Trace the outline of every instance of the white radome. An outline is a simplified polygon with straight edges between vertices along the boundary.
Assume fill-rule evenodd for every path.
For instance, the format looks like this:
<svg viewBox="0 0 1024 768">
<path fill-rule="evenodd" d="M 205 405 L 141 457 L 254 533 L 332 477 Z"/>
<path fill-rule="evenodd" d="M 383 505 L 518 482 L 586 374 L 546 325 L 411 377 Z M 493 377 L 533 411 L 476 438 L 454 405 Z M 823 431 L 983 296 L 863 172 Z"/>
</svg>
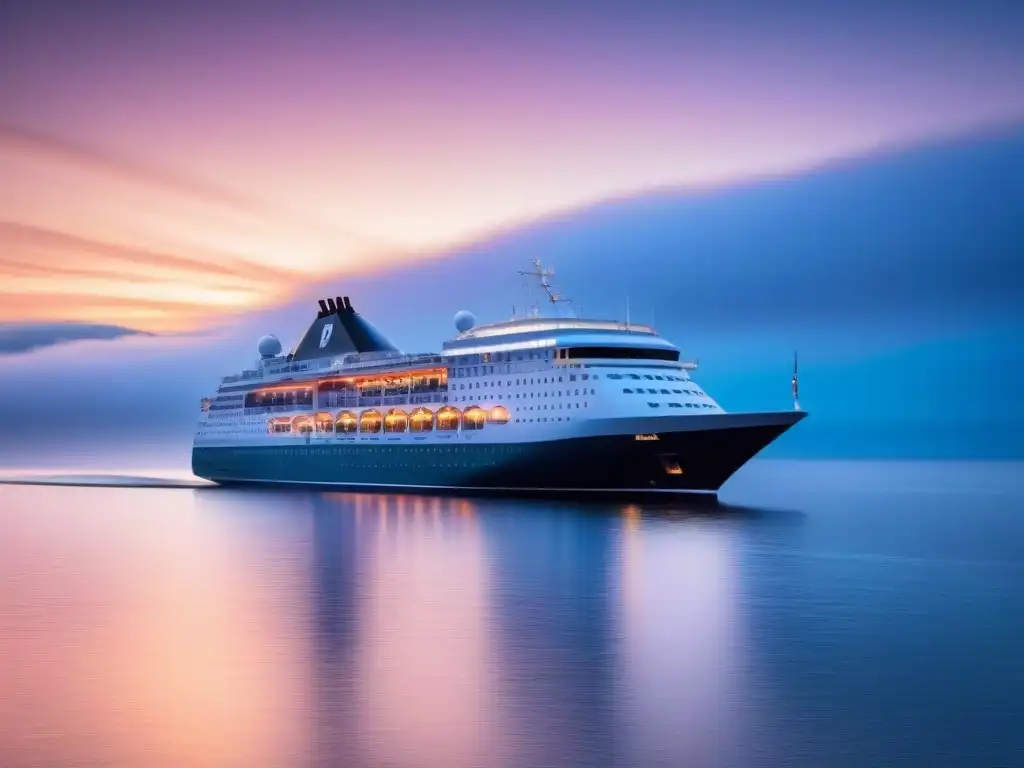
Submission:
<svg viewBox="0 0 1024 768">
<path fill-rule="evenodd" d="M 261 337 L 258 343 L 258 352 L 262 358 L 271 358 L 280 354 L 282 350 L 282 345 L 278 338 L 272 335 L 266 335 Z"/>
<path fill-rule="evenodd" d="M 476 318 L 471 312 L 464 310 L 459 310 L 454 317 L 454 323 L 457 329 L 460 333 L 464 333 L 472 329 L 476 324 Z"/>
</svg>

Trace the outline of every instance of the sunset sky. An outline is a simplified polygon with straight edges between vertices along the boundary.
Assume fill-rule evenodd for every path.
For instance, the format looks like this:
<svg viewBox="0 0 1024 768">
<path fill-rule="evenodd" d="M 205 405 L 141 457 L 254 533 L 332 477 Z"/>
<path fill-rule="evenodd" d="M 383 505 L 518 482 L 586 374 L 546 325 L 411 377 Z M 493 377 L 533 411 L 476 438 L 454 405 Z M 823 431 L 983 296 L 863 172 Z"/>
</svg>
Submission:
<svg viewBox="0 0 1024 768">
<path fill-rule="evenodd" d="M 830 160 L 1018 121 L 1024 113 L 1024 2 L 742 2 L 339 2 L 54 2 L 43 0 L 0 6 L 0 321 L 81 320 L 159 331 L 200 327 L 221 314 L 282 302 L 302 284 L 330 273 L 364 272 L 396 260 L 420 258 L 559 210 L 663 186 L 702 186 L 798 172 Z"/>
</svg>

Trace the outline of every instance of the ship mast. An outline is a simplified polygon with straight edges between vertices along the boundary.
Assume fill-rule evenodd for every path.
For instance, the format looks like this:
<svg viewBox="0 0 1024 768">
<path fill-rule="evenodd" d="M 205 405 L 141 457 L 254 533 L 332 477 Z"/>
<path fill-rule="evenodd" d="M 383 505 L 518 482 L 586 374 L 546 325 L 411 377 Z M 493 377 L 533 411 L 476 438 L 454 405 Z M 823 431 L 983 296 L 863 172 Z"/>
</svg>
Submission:
<svg viewBox="0 0 1024 768">
<path fill-rule="evenodd" d="M 535 258 L 532 262 L 533 270 L 529 271 L 519 270 L 519 274 L 526 277 L 532 277 L 537 278 L 541 287 L 544 291 L 546 295 L 548 303 L 555 306 L 562 304 L 570 305 L 570 313 L 571 311 L 572 300 L 566 297 L 549 282 L 548 278 L 554 276 L 555 272 L 553 268 L 544 268 L 541 261 Z"/>
<path fill-rule="evenodd" d="M 801 410 L 798 398 L 799 396 L 798 367 L 798 359 L 797 352 L 794 350 L 793 369 L 793 375 L 791 383 L 793 403 L 793 407 L 795 411 Z"/>
</svg>

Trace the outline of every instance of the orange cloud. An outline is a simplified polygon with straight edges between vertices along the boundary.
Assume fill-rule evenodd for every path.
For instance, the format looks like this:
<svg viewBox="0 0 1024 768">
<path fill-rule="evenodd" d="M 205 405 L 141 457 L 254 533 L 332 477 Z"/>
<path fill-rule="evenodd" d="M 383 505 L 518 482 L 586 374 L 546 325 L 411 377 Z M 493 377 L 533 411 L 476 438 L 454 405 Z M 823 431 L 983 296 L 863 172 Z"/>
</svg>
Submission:
<svg viewBox="0 0 1024 768">
<path fill-rule="evenodd" d="M 0 322 L 69 320 L 121 324 L 149 331 L 191 329 L 224 315 L 282 301 L 309 277 L 302 268 L 304 249 L 342 237 L 335 232 L 307 237 L 311 225 L 283 224 L 288 212 L 279 215 L 271 204 L 146 163 L 142 163 L 44 134 L 0 123 L 0 174 L 7 182 L 0 190 L 0 205 L 9 218 L 0 222 Z M 270 262 L 276 253 L 295 253 L 287 268 Z"/>
<path fill-rule="evenodd" d="M 219 208 L 227 208 L 247 216 L 285 222 L 303 229 L 311 229 L 326 237 L 364 246 L 377 247 L 390 245 L 380 239 L 372 237 L 317 220 L 313 217 L 294 211 L 279 203 L 274 203 L 238 191 L 227 186 L 212 183 L 156 163 L 139 160 L 34 129 L 7 123 L 0 122 L 0 147 L 44 158 L 55 159 L 123 180 L 156 188 Z"/>
<path fill-rule="evenodd" d="M 204 259 L 91 238 L 33 225 L 0 220 L 0 278 L 5 299 L 0 308 L 0 321 L 33 320 L 84 320 L 129 324 L 151 331 L 194 327 L 219 313 L 245 310 L 287 297 L 298 281 L 292 273 L 226 255 Z"/>
<path fill-rule="evenodd" d="M 35 322 L 69 321 L 107 323 L 155 332 L 169 332 L 190 330 L 211 324 L 233 311 L 221 309 L 215 310 L 201 300 L 166 300 L 97 295 L 85 292 L 77 293 L 70 292 L 47 297 L 21 292 L 10 292 L 0 287 L 0 305 L 3 309 L 0 321 Z"/>
</svg>

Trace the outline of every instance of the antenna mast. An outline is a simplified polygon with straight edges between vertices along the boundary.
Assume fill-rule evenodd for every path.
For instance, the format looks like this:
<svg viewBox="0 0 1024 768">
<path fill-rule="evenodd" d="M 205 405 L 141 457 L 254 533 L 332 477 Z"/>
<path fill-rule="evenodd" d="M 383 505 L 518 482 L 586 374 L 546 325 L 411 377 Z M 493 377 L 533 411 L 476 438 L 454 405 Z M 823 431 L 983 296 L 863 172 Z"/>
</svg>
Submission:
<svg viewBox="0 0 1024 768">
<path fill-rule="evenodd" d="M 792 387 L 793 407 L 795 411 L 801 410 L 798 398 L 799 394 L 798 375 L 798 359 L 797 352 L 794 350 L 794 364 L 792 382 L 791 381 Z"/>
<path fill-rule="evenodd" d="M 573 301 L 566 297 L 553 286 L 548 280 L 549 277 L 553 277 L 555 273 L 553 269 L 545 269 L 539 259 L 532 260 L 533 271 L 526 271 L 520 270 L 518 274 L 528 277 L 534 277 L 538 278 L 540 285 L 546 294 L 548 302 L 553 305 L 563 303 L 571 305 Z"/>
</svg>

